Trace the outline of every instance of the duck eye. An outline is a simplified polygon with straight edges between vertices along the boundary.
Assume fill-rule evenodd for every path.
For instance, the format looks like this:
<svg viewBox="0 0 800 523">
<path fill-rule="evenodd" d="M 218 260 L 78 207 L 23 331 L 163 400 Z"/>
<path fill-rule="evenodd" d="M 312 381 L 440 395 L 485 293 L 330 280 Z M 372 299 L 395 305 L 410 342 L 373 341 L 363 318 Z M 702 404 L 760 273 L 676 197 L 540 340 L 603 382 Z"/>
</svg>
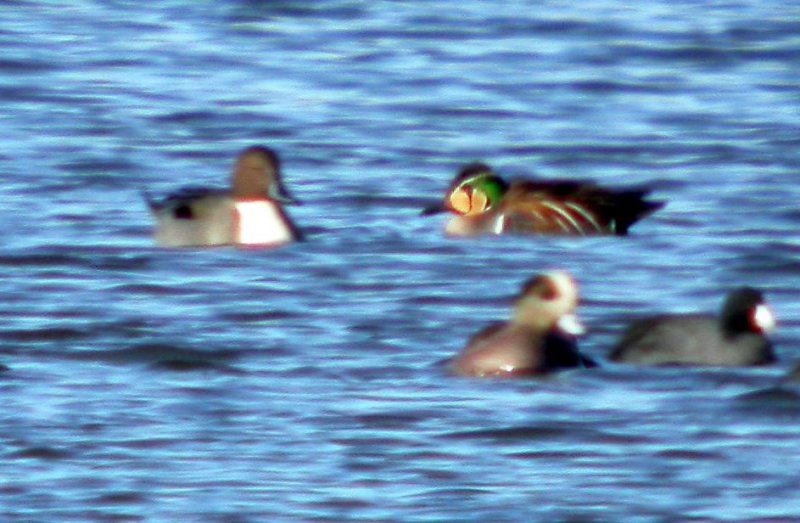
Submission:
<svg viewBox="0 0 800 523">
<path fill-rule="evenodd" d="M 550 285 L 546 285 L 542 291 L 541 296 L 543 300 L 550 301 L 557 299 L 559 296 L 558 290 L 554 286 Z"/>
</svg>

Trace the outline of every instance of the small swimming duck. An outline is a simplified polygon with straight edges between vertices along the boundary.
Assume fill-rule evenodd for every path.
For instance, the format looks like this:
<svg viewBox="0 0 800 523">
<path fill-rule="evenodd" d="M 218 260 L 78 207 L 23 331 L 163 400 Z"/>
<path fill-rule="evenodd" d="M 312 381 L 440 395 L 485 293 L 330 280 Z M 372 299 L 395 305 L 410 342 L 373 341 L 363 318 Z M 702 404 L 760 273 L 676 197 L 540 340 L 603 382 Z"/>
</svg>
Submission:
<svg viewBox="0 0 800 523">
<path fill-rule="evenodd" d="M 760 291 L 749 287 L 743 287 L 729 293 L 723 304 L 719 317 L 701 314 L 665 314 L 635 321 L 628 327 L 608 357 L 613 361 L 644 365 L 751 366 L 771 363 L 776 360 L 771 343 L 765 335 L 775 328 L 775 320 Z"/>
<path fill-rule="evenodd" d="M 456 375 L 483 377 L 511 377 L 542 374 L 554 370 L 578 367 L 596 367 L 596 362 L 578 352 L 575 337 L 584 331 L 575 314 L 578 301 L 577 284 L 565 271 L 555 271 L 536 276 L 526 283 L 514 303 L 514 311 L 509 322 L 492 324 L 479 332 L 471 338 L 464 349 L 449 362 L 450 370 Z"/>
<path fill-rule="evenodd" d="M 457 175 L 447 191 L 443 204 L 425 209 L 421 214 L 426 215 L 449 211 L 454 215 L 446 226 L 446 233 L 453 236 L 469 236 L 510 233 L 525 234 L 586 236 L 591 235 L 625 235 L 635 222 L 663 207 L 666 203 L 646 200 L 649 189 L 614 190 L 603 188 L 593 183 L 557 180 L 549 181 L 518 180 L 509 184 L 483 163 L 472 163 L 463 168 Z"/>
<path fill-rule="evenodd" d="M 267 147 L 253 146 L 247 148 L 239 154 L 232 173 L 230 191 L 195 187 L 186 187 L 157 202 L 145 193 L 148 205 L 157 222 L 154 236 L 157 244 L 164 247 L 192 247 L 229 245 L 263 247 L 283 245 L 301 239 L 301 234 L 282 207 L 281 203 L 299 203 L 288 194 L 281 180 L 280 162 L 276 153 Z"/>
</svg>

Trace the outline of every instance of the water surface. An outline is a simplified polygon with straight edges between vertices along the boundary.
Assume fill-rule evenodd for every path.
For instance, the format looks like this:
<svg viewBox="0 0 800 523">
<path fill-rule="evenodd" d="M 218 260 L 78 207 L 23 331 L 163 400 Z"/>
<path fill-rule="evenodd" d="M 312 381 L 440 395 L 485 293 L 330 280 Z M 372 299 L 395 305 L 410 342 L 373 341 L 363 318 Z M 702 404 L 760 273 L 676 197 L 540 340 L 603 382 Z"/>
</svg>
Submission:
<svg viewBox="0 0 800 523">
<path fill-rule="evenodd" d="M 321 0 L 317 2 L 170 2 L 159 4 L 21 1 L 0 12 L 0 213 L 6 226 L 0 229 L 0 350 L 1 423 L 0 519 L 11 522 L 126 521 L 796 521 L 800 391 L 783 377 L 794 365 L 800 334 L 797 287 L 800 274 L 799 189 L 800 9 L 778 2 L 659 2 L 633 7 L 610 2 L 356 2 Z M 729 288 L 745 284 L 763 288 L 779 319 L 776 366 L 759 369 L 642 369 L 613 365 L 531 381 L 482 381 L 448 377 L 439 364 L 488 322 L 506 316 L 509 299 L 527 277 L 554 266 L 571 271 L 582 284 L 581 316 L 590 329 L 581 349 L 602 362 L 615 335 L 632 318 L 655 311 L 715 311 Z M 650 185 L 668 207 L 634 227 L 629 238 L 562 239 L 513 237 L 454 240 L 442 237 L 443 218 L 418 216 L 421 208 L 440 195 L 460 165 L 480 158 L 504 174 L 596 180 L 608 186 Z M 289 209 L 309 241 L 275 251 L 156 249 L 140 191 L 167 192 L 185 184 L 222 185 L 237 151 L 256 142 L 274 147 L 283 157 L 287 184 L 305 205 Z"/>
</svg>

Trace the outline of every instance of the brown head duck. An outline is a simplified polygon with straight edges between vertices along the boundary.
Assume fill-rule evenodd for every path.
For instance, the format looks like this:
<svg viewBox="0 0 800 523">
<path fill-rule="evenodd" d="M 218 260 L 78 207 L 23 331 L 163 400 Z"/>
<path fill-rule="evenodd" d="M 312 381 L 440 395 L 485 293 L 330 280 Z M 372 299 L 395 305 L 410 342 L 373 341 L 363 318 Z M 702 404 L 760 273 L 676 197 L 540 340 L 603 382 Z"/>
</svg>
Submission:
<svg viewBox="0 0 800 523">
<path fill-rule="evenodd" d="M 280 162 L 276 153 L 267 147 L 252 145 L 238 155 L 231 177 L 231 188 L 223 190 L 194 187 L 186 187 L 158 201 L 145 195 L 151 212 L 156 220 L 154 237 L 157 245 L 167 247 L 191 247 L 229 245 L 263 247 L 283 245 L 300 239 L 300 233 L 284 210 L 282 203 L 297 203 L 287 192 L 281 180 Z"/>
</svg>

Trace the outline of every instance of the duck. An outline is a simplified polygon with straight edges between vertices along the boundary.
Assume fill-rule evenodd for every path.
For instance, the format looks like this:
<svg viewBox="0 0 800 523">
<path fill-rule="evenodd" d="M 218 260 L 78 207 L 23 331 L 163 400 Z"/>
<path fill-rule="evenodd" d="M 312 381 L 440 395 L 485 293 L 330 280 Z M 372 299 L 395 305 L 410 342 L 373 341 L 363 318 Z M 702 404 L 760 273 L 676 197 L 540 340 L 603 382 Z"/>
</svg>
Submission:
<svg viewBox="0 0 800 523">
<path fill-rule="evenodd" d="M 766 335 L 774 330 L 776 323 L 774 315 L 766 303 L 762 292 L 751 287 L 740 287 L 728 293 L 717 316 L 710 314 L 663 314 L 640 319 L 633 322 L 625 329 L 608 356 L 610 361 L 639 365 L 670 365 L 736 367 L 766 365 L 776 361 L 772 344 Z"/>
<path fill-rule="evenodd" d="M 550 271 L 535 276 L 524 283 L 513 304 L 513 311 L 509 321 L 492 323 L 471 337 L 464 348 L 447 363 L 451 373 L 459 376 L 504 378 L 541 375 L 558 370 L 572 368 L 589 368 L 597 366 L 595 362 L 578 351 L 576 337 L 583 333 L 584 329 L 575 312 L 578 302 L 578 289 L 575 281 L 566 271 Z"/>
<path fill-rule="evenodd" d="M 192 186 L 185 187 L 161 199 L 156 199 L 144 192 L 145 200 L 156 222 L 154 234 L 155 243 L 162 247 L 205 247 L 229 245 L 244 247 L 275 247 L 301 240 L 303 236 L 283 208 L 282 204 L 299 204 L 287 191 L 283 184 L 279 157 L 276 152 L 266 146 L 256 145 L 246 148 L 238 154 L 232 171 L 230 188 L 226 190 Z"/>
<path fill-rule="evenodd" d="M 506 233 L 569 236 L 626 235 L 633 224 L 663 207 L 666 202 L 647 200 L 650 189 L 642 188 L 615 190 L 602 187 L 590 181 L 550 180 L 519 180 L 509 183 L 497 174 L 486 163 L 474 162 L 463 167 L 456 175 L 446 192 L 443 202 L 422 210 L 424 216 L 448 211 L 453 215 L 445 227 L 445 234 L 452 236 L 500 235 Z"/>
</svg>

